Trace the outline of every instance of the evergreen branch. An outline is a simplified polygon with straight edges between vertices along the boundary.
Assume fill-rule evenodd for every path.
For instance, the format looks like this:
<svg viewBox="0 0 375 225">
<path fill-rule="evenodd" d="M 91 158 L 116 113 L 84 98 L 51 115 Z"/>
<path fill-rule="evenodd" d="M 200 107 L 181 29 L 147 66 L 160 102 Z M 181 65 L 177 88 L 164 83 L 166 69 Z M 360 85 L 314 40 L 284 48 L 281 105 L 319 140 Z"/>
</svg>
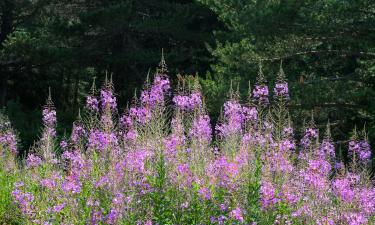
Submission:
<svg viewBox="0 0 375 225">
<path fill-rule="evenodd" d="M 336 54 L 340 54 L 344 56 L 352 56 L 363 57 L 374 58 L 375 60 L 375 52 L 354 51 L 343 50 L 310 50 L 312 51 L 308 51 L 298 52 L 283 56 L 279 57 L 269 58 L 265 58 L 261 60 L 268 61 L 277 61 L 285 59 L 293 58 L 298 56 L 307 55 L 311 55 L 330 54 L 334 53 Z"/>
</svg>

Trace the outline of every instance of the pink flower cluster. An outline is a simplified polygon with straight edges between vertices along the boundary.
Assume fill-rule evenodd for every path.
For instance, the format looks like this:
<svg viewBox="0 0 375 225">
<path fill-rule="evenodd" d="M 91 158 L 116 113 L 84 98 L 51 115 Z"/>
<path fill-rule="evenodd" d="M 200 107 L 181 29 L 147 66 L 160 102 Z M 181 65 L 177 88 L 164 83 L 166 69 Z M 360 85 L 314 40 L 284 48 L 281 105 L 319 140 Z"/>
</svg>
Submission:
<svg viewBox="0 0 375 225">
<path fill-rule="evenodd" d="M 174 96 L 172 100 L 176 107 L 183 110 L 191 110 L 202 107 L 202 98 L 199 92 L 194 91 L 189 95 L 178 95 Z"/>
</svg>

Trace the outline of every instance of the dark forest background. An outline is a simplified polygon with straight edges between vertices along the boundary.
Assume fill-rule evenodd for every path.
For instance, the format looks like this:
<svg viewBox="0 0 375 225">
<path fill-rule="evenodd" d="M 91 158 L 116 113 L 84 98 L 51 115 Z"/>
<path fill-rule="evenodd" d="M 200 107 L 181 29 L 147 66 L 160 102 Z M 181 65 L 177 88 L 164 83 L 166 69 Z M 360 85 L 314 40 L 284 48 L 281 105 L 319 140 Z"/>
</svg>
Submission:
<svg viewBox="0 0 375 225">
<path fill-rule="evenodd" d="M 134 96 L 134 89 L 141 89 L 149 70 L 153 73 L 160 59 L 162 47 L 172 80 L 178 75 L 198 74 L 209 110 L 214 118 L 218 116 L 231 81 L 246 95 L 249 81 L 254 85 L 259 61 L 263 62 L 264 73 L 272 87 L 281 61 L 290 85 L 292 100 L 289 105 L 297 127 L 302 128 L 304 119 L 309 120 L 312 110 L 318 127 L 323 128 L 329 119 L 332 126 L 333 135 L 343 149 L 353 127 L 365 128 L 369 131 L 370 139 L 375 144 L 375 2 L 371 0 L 251 0 L 244 1 L 230 0 L 0 0 L 0 107 L 5 108 L 15 128 L 19 131 L 22 147 L 26 150 L 37 137 L 41 127 L 41 108 L 45 102 L 50 87 L 58 115 L 58 135 L 69 134 L 71 123 L 75 119 L 95 76 L 96 86 L 100 87 L 106 72 L 112 74 L 116 93 L 122 107 Z"/>
</svg>

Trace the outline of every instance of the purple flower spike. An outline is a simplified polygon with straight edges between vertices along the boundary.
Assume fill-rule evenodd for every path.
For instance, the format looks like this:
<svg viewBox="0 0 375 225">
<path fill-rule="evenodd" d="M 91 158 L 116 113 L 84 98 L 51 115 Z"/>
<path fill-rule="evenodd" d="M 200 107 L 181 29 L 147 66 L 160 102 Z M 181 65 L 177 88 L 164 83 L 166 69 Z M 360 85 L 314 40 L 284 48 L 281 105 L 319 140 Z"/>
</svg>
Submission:
<svg viewBox="0 0 375 225">
<path fill-rule="evenodd" d="M 193 92 L 192 94 L 188 95 L 178 95 L 174 96 L 172 100 L 176 107 L 182 110 L 187 110 L 185 111 L 193 110 L 202 106 L 202 98 L 200 93 L 198 92 Z"/>
<path fill-rule="evenodd" d="M 87 95 L 86 102 L 86 108 L 93 112 L 98 112 L 99 110 L 99 106 L 98 99 L 94 96 L 89 95 L 88 97 Z"/>
<path fill-rule="evenodd" d="M 253 96 L 255 100 L 257 100 L 259 104 L 263 104 L 265 105 L 269 104 L 269 98 L 268 100 L 269 95 L 269 91 L 268 86 L 264 85 L 256 85 L 253 91 Z"/>
<path fill-rule="evenodd" d="M 244 222 L 244 219 L 242 215 L 242 211 L 241 208 L 237 207 L 235 209 L 230 212 L 230 217 L 240 222 Z"/>
<path fill-rule="evenodd" d="M 101 101 L 102 107 L 103 109 L 107 107 L 108 107 L 112 110 L 116 110 L 117 105 L 116 98 L 113 94 L 111 90 L 107 89 L 104 89 L 100 91 L 101 97 Z"/>
<path fill-rule="evenodd" d="M 56 111 L 50 108 L 46 108 L 48 107 L 44 108 L 42 113 L 43 115 L 43 122 L 45 126 L 50 127 L 54 127 L 56 122 Z"/>
<path fill-rule="evenodd" d="M 371 158 L 371 149 L 369 143 L 365 140 L 361 140 L 359 144 L 360 144 L 360 151 L 359 156 L 360 160 L 365 162 L 370 160 Z"/>
<path fill-rule="evenodd" d="M 210 119 L 208 115 L 200 115 L 193 121 L 193 125 L 190 131 L 190 136 L 193 137 L 194 137 L 209 143 L 211 141 L 212 137 L 212 131 L 210 121 Z"/>
<path fill-rule="evenodd" d="M 274 94 L 279 97 L 283 97 L 287 99 L 289 98 L 289 92 L 288 83 L 286 82 L 282 82 L 280 83 L 276 83 L 274 90 Z"/>
<path fill-rule="evenodd" d="M 27 159 L 26 162 L 27 167 L 38 167 L 42 162 L 41 158 L 33 154 L 29 154 Z"/>
<path fill-rule="evenodd" d="M 9 149 L 12 154 L 17 154 L 17 142 L 16 137 L 14 133 L 10 131 L 9 131 L 5 133 L 4 134 L 0 133 L 0 146 L 2 145 L 4 147 Z"/>
<path fill-rule="evenodd" d="M 157 75 L 156 75 L 154 79 L 153 83 L 150 89 L 142 91 L 141 96 L 141 101 L 143 105 L 147 105 L 148 107 L 153 108 L 158 105 L 162 105 L 164 104 L 165 96 L 169 94 L 170 88 L 170 82 L 167 76 Z"/>
</svg>

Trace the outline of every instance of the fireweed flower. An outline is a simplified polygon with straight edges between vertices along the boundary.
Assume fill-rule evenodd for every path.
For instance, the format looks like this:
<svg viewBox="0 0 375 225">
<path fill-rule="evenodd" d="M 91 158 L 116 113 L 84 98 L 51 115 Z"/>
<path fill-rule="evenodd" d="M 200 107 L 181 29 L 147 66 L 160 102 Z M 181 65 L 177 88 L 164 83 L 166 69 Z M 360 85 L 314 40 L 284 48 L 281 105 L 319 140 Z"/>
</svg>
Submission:
<svg viewBox="0 0 375 225">
<path fill-rule="evenodd" d="M 193 91 L 193 93 L 191 93 L 190 98 L 190 107 L 193 108 L 200 108 L 202 105 L 202 98 L 201 93 L 197 91 Z"/>
<path fill-rule="evenodd" d="M 134 150 L 130 151 L 125 154 L 124 164 L 126 165 L 126 171 L 128 171 L 129 175 L 131 175 L 129 178 L 129 183 L 130 187 L 134 187 L 139 188 L 141 189 L 140 194 L 144 194 L 149 192 L 152 191 L 152 186 L 151 188 L 147 180 L 146 175 L 150 175 L 147 167 L 147 163 L 153 156 L 153 152 L 149 150 L 139 149 L 138 150 Z"/>
<path fill-rule="evenodd" d="M 71 171 L 77 174 L 81 173 L 84 168 L 88 164 L 84 159 L 80 153 L 81 152 L 76 151 L 70 152 L 72 151 L 66 151 L 62 154 L 61 158 L 62 160 L 66 160 L 69 162 Z"/>
<path fill-rule="evenodd" d="M 230 212 L 230 216 L 231 218 L 240 222 L 244 222 L 244 217 L 243 219 L 242 211 L 240 207 L 237 207 Z"/>
<path fill-rule="evenodd" d="M 152 225 L 152 221 L 151 220 L 147 220 L 144 225 Z"/>
<path fill-rule="evenodd" d="M 4 133 L 0 133 L 0 146 L 3 146 L 3 148 L 9 149 L 10 152 L 14 155 L 18 154 L 17 153 L 17 143 L 16 136 L 13 132 L 9 131 L 8 131 Z"/>
<path fill-rule="evenodd" d="M 292 213 L 292 217 L 303 217 L 301 218 L 307 217 L 311 217 L 309 218 L 313 217 L 313 213 L 311 208 L 309 204 L 308 203 L 304 203 L 303 205 L 298 208 L 297 209 L 297 210 Z"/>
<path fill-rule="evenodd" d="M 121 193 L 116 193 L 112 200 L 112 204 L 115 206 L 120 206 L 125 200 L 125 196 Z"/>
<path fill-rule="evenodd" d="M 16 188 L 12 193 L 12 196 L 14 200 L 14 203 L 18 205 L 22 213 L 27 216 L 32 217 L 34 213 L 34 209 L 33 205 L 34 201 L 34 197 L 31 193 L 27 192 L 23 192 L 23 191 Z"/>
<path fill-rule="evenodd" d="M 373 186 L 372 188 L 362 187 L 358 192 L 357 190 L 358 195 L 357 197 L 359 204 L 358 204 L 361 211 L 367 215 L 371 215 L 375 213 L 375 189 Z"/>
<path fill-rule="evenodd" d="M 329 139 L 324 139 L 320 147 L 318 154 L 323 157 L 330 157 L 332 160 L 335 156 L 335 148 L 331 140 Z"/>
<path fill-rule="evenodd" d="M 105 220 L 103 213 L 104 215 L 103 211 L 104 211 L 103 209 L 99 209 L 93 208 L 91 214 L 91 224 L 94 225 L 101 224 L 102 221 L 103 223 L 104 218 Z"/>
<path fill-rule="evenodd" d="M 90 132 L 88 142 L 88 149 L 103 151 L 109 146 L 109 141 L 107 138 L 105 133 L 98 130 L 94 130 Z"/>
<path fill-rule="evenodd" d="M 61 212 L 64 207 L 65 207 L 66 203 L 67 202 L 63 202 L 63 203 L 57 205 L 53 207 L 53 211 L 57 213 Z"/>
<path fill-rule="evenodd" d="M 166 75 L 158 74 L 154 77 L 153 84 L 151 88 L 151 98 L 156 98 L 160 97 L 160 101 L 164 100 L 161 98 L 162 94 L 170 94 L 168 93 L 170 90 L 170 83 L 169 79 Z"/>
<path fill-rule="evenodd" d="M 59 182 L 62 178 L 62 177 L 59 173 L 55 172 L 53 172 L 53 174 L 49 177 L 41 180 L 40 183 L 41 186 L 50 190 L 55 190 Z"/>
<path fill-rule="evenodd" d="M 351 173 L 347 173 L 346 178 L 350 181 L 352 185 L 355 185 L 359 184 L 359 183 L 361 179 L 360 175 L 359 174 Z"/>
<path fill-rule="evenodd" d="M 305 136 L 309 138 L 317 138 L 318 134 L 318 130 L 313 128 L 307 128 L 305 132 Z"/>
<path fill-rule="evenodd" d="M 272 207 L 279 201 L 277 197 L 276 196 L 276 191 L 272 183 L 271 183 L 267 181 L 263 181 L 261 185 L 260 191 L 261 197 L 261 202 L 262 208 L 267 209 Z"/>
<path fill-rule="evenodd" d="M 242 145 L 245 146 L 258 146 L 256 145 L 262 146 L 266 146 L 264 145 L 268 142 L 266 141 L 271 141 L 266 139 L 268 138 L 264 136 L 266 135 L 261 134 L 261 133 L 257 131 L 252 133 L 247 133 L 243 135 L 242 140 Z"/>
<path fill-rule="evenodd" d="M 369 143 L 365 140 L 358 141 L 356 140 L 351 140 L 349 143 L 349 147 L 348 151 L 349 155 L 353 157 L 355 155 L 356 158 L 360 160 L 360 162 L 365 163 L 369 162 L 369 161 L 371 157 L 371 151 Z"/>
<path fill-rule="evenodd" d="M 113 128 L 114 123 L 113 122 L 112 117 L 111 115 L 107 113 L 103 113 L 100 117 L 100 121 L 102 126 L 104 130 L 107 130 Z"/>
<path fill-rule="evenodd" d="M 203 199 L 208 200 L 212 199 L 211 198 L 211 192 L 208 188 L 204 187 L 201 187 L 198 191 L 199 196 Z"/>
<path fill-rule="evenodd" d="M 80 122 L 75 122 L 74 124 L 73 122 L 73 127 L 71 137 L 71 141 L 76 144 L 78 143 L 80 139 L 84 137 L 86 135 L 86 131 Z"/>
<path fill-rule="evenodd" d="M 60 148 L 64 150 L 66 150 L 68 147 L 68 145 L 67 141 L 63 140 L 60 142 Z"/>
<path fill-rule="evenodd" d="M 334 193 L 344 201 L 347 202 L 352 202 L 353 198 L 354 200 L 355 192 L 353 188 L 353 184 L 349 179 L 345 178 L 338 178 L 333 181 L 332 186 Z"/>
<path fill-rule="evenodd" d="M 178 136 L 174 134 L 169 135 L 171 136 L 165 138 L 163 141 L 165 147 L 165 151 L 164 153 L 166 157 L 169 160 L 174 160 L 177 153 L 177 149 L 181 146 L 183 145 L 183 141 L 185 141 Z"/>
<path fill-rule="evenodd" d="M 257 110 L 255 106 L 252 106 L 248 107 L 244 106 L 242 110 L 244 118 L 247 121 L 256 121 L 258 116 L 258 114 Z"/>
<path fill-rule="evenodd" d="M 289 94 L 288 83 L 286 82 L 279 82 L 275 84 L 274 92 L 275 96 L 279 97 L 283 97 L 287 99 L 289 99 Z"/>
<path fill-rule="evenodd" d="M 344 168 L 345 168 L 345 167 L 344 163 L 339 161 L 335 161 L 334 165 L 334 169 L 336 170 L 340 170 Z"/>
<path fill-rule="evenodd" d="M 224 103 L 224 122 L 221 124 L 217 124 L 215 128 L 219 136 L 224 137 L 226 137 L 236 133 L 242 132 L 242 128 L 244 119 L 242 108 L 242 107 L 238 102 L 237 100 L 230 100 Z"/>
<path fill-rule="evenodd" d="M 104 109 L 108 107 L 112 110 L 116 110 L 117 106 L 116 98 L 113 94 L 112 90 L 108 89 L 102 89 L 100 92 L 101 101 L 101 105 L 103 109 Z"/>
<path fill-rule="evenodd" d="M 156 75 L 150 89 L 148 90 L 143 90 L 141 94 L 141 103 L 146 106 L 153 108 L 157 105 L 164 104 L 164 100 L 166 95 L 171 94 L 169 93 L 170 87 L 170 82 L 168 77 L 163 75 Z"/>
<path fill-rule="evenodd" d="M 138 135 L 135 129 L 129 129 L 128 131 L 124 132 L 123 133 L 124 140 L 127 141 L 125 140 L 132 141 L 136 141 Z"/>
<path fill-rule="evenodd" d="M 269 104 L 269 91 L 268 86 L 261 84 L 258 85 L 257 84 L 253 90 L 253 97 L 259 104 L 263 104 L 265 105 Z"/>
<path fill-rule="evenodd" d="M 99 104 L 98 99 L 94 96 L 89 95 L 88 97 L 87 95 L 86 102 L 86 108 L 93 112 L 98 112 L 99 110 Z"/>
<path fill-rule="evenodd" d="M 278 146 L 280 151 L 283 152 L 288 152 L 292 150 L 295 150 L 296 146 L 293 140 L 287 139 L 285 139 L 281 141 Z"/>
<path fill-rule="evenodd" d="M 56 135 L 56 131 L 54 127 L 46 127 L 43 133 L 43 137 L 42 139 L 44 140 L 48 137 L 55 137 Z"/>
<path fill-rule="evenodd" d="M 298 189 L 298 185 L 292 184 L 294 183 L 284 183 L 281 188 L 280 199 L 281 197 L 282 201 L 287 203 L 290 205 L 294 205 L 300 200 L 302 193 L 295 189 Z"/>
<path fill-rule="evenodd" d="M 82 185 L 80 179 L 78 175 L 73 173 L 73 174 L 70 175 L 64 178 L 66 179 L 62 182 L 61 187 L 63 191 L 67 194 L 76 194 L 80 192 L 82 187 Z"/>
<path fill-rule="evenodd" d="M 208 115 L 200 115 L 196 117 L 193 122 L 192 127 L 189 133 L 191 137 L 197 138 L 199 140 L 206 141 L 204 142 L 209 143 L 211 141 L 212 137 L 212 131 L 210 121 L 210 119 Z"/>
<path fill-rule="evenodd" d="M 304 149 L 305 147 L 305 149 L 310 147 L 312 143 L 312 140 L 317 138 L 318 136 L 318 130 L 314 128 L 310 128 L 312 127 L 305 129 L 305 133 L 302 139 L 301 140 L 301 144 Z"/>
<path fill-rule="evenodd" d="M 327 215 L 329 216 L 326 216 L 322 218 L 317 219 L 316 222 L 317 225 L 334 225 L 336 224 L 334 218 L 331 217 L 335 217 L 331 215 Z"/>
<path fill-rule="evenodd" d="M 220 205 L 220 210 L 222 211 L 226 211 L 227 209 L 227 205 L 223 203 L 221 204 Z"/>
<path fill-rule="evenodd" d="M 359 158 L 360 160 L 365 162 L 370 160 L 371 158 L 371 151 L 369 143 L 365 140 L 363 140 L 359 142 L 360 147 Z"/>
<path fill-rule="evenodd" d="M 262 134 L 259 132 L 255 132 L 255 133 L 251 140 L 254 145 L 263 146 L 261 147 L 265 146 L 265 145 L 267 141 L 266 137 Z"/>
<path fill-rule="evenodd" d="M 152 116 L 152 114 L 149 108 L 141 107 L 133 107 L 129 109 L 129 115 L 133 118 L 139 123 L 141 124 L 145 124 L 149 122 L 151 120 Z"/>
<path fill-rule="evenodd" d="M 294 131 L 292 127 L 284 127 L 283 130 L 283 137 L 290 137 L 292 138 L 294 134 Z"/>
<path fill-rule="evenodd" d="M 51 106 L 47 105 L 43 110 L 43 114 L 42 112 L 43 118 L 43 123 L 45 127 L 45 129 L 43 133 L 43 139 L 45 139 L 48 137 L 52 137 L 56 136 L 56 132 L 55 128 L 56 124 L 56 112 Z"/>
<path fill-rule="evenodd" d="M 359 143 L 357 143 L 359 142 L 355 140 L 351 140 L 349 143 L 349 149 L 348 149 L 350 154 L 356 153 L 355 154 L 357 155 L 360 151 L 361 148 Z"/>
<path fill-rule="evenodd" d="M 56 111 L 54 110 L 53 103 L 51 99 L 51 98 L 50 94 L 47 100 L 47 104 L 44 107 L 43 111 L 42 112 L 42 117 L 44 128 L 43 133 L 42 131 L 41 143 L 43 146 L 41 149 L 43 153 L 43 159 L 51 162 L 55 162 L 53 148 L 52 150 L 53 143 L 53 139 L 56 135 Z"/>
<path fill-rule="evenodd" d="M 294 168 L 291 162 L 289 162 L 289 161 L 286 154 L 284 152 L 274 151 L 267 154 L 268 156 L 268 160 L 269 162 L 267 166 L 268 166 L 271 172 L 292 172 Z"/>
<path fill-rule="evenodd" d="M 146 162 L 153 154 L 152 152 L 146 150 L 140 149 L 141 150 L 132 151 L 127 153 L 125 157 L 127 168 L 130 171 L 138 173 L 142 173 L 141 174 L 146 172 L 146 170 L 145 166 Z"/>
<path fill-rule="evenodd" d="M 234 183 L 234 179 L 235 179 L 239 172 L 239 168 L 237 164 L 233 162 L 228 162 L 225 156 L 223 156 L 213 161 L 207 166 L 206 171 L 207 175 L 210 179 L 210 184 L 212 185 L 216 185 L 219 187 L 221 187 L 230 189 L 234 189 L 236 187 L 236 183 Z"/>
<path fill-rule="evenodd" d="M 328 176 L 331 170 L 331 166 L 329 162 L 328 163 L 325 159 L 319 158 L 317 159 L 312 159 L 308 161 L 308 167 L 300 173 L 306 183 L 316 190 L 322 190 L 320 191 L 328 190 L 329 188 L 328 180 Z"/>
<path fill-rule="evenodd" d="M 181 182 L 180 187 L 184 188 L 189 187 L 191 187 L 193 180 L 193 175 L 190 169 L 190 168 L 189 164 L 185 163 L 186 164 L 178 164 L 177 167 L 177 174 L 180 184 Z"/>
<path fill-rule="evenodd" d="M 120 217 L 120 212 L 117 212 L 119 211 L 115 209 L 111 209 L 107 216 L 106 217 L 106 223 L 109 224 L 116 224 L 117 219 Z"/>
<path fill-rule="evenodd" d="M 119 120 L 121 128 L 128 128 L 133 127 L 133 122 L 132 118 L 128 115 L 124 114 L 126 115 L 122 115 L 120 118 L 120 122 Z"/>
<path fill-rule="evenodd" d="M 48 127 L 52 127 L 55 126 L 56 120 L 56 111 L 49 107 L 45 107 L 47 108 L 44 108 L 42 113 L 43 115 L 43 121 L 44 125 Z"/>
<path fill-rule="evenodd" d="M 200 108 L 202 105 L 202 98 L 200 92 L 195 91 L 189 95 L 178 95 L 174 96 L 172 100 L 176 107 L 182 110 L 192 110 L 198 108 Z"/>
<path fill-rule="evenodd" d="M 118 145 L 118 141 L 117 136 L 113 133 L 109 133 L 103 132 L 97 129 L 94 129 L 89 133 L 88 142 L 87 144 L 88 150 L 96 150 L 100 152 L 104 152 L 106 150 L 111 147 L 117 147 Z"/>
<path fill-rule="evenodd" d="M 125 141 L 130 141 L 134 142 L 137 138 L 138 135 L 136 130 L 134 127 L 134 125 L 133 120 L 131 116 L 127 114 L 125 114 L 121 116 L 119 122 L 120 133 L 119 134 L 123 137 Z"/>
<path fill-rule="evenodd" d="M 225 217 L 227 216 L 221 215 L 217 218 L 217 223 L 221 225 L 225 224 L 225 221 L 229 218 Z"/>
<path fill-rule="evenodd" d="M 177 108 L 179 108 L 183 110 L 189 110 L 190 108 L 190 100 L 189 96 L 177 95 L 178 96 L 174 96 L 172 100 L 174 104 L 175 104 Z"/>
<path fill-rule="evenodd" d="M 56 112 L 53 107 L 53 102 L 52 104 L 51 96 L 49 96 L 47 100 L 47 103 L 42 112 L 43 118 L 42 117 L 44 128 L 42 133 L 41 142 L 39 142 L 43 145 L 41 149 L 44 161 L 45 160 L 55 163 L 57 162 L 54 156 L 53 145 L 53 139 L 56 135 Z"/>
<path fill-rule="evenodd" d="M 33 154 L 28 154 L 27 161 L 26 159 L 26 164 L 27 166 L 32 168 L 33 167 L 38 167 L 41 163 L 42 165 L 42 159 L 39 157 Z"/>
<path fill-rule="evenodd" d="M 361 214 L 362 213 L 350 212 L 352 213 L 347 213 L 343 216 L 346 221 L 349 225 L 363 225 L 368 224 L 368 220 L 365 215 Z"/>
<path fill-rule="evenodd" d="M 242 122 L 243 118 L 242 113 L 242 107 L 239 103 L 239 102 L 235 100 L 231 100 L 224 103 L 224 115 L 230 120 L 234 120 L 237 122 Z"/>
<path fill-rule="evenodd" d="M 361 186 L 360 179 L 359 175 L 349 173 L 344 177 L 335 179 L 332 185 L 333 193 L 341 200 L 343 204 L 356 206 L 355 207 L 359 210 L 363 216 L 367 216 L 375 214 L 375 187 L 369 187 Z"/>
<path fill-rule="evenodd" d="M 94 186 L 97 188 L 104 187 L 108 185 L 109 183 L 109 179 L 108 175 L 105 175 L 101 177 L 95 182 Z"/>
</svg>

